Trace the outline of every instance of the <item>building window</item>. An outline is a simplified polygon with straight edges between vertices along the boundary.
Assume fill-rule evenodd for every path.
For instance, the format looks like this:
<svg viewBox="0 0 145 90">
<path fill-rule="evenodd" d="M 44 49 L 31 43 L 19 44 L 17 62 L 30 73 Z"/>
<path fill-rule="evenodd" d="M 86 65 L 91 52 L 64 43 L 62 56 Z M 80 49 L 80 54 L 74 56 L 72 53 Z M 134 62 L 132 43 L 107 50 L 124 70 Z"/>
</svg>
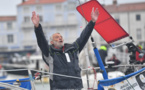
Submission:
<svg viewBox="0 0 145 90">
<path fill-rule="evenodd" d="M 25 12 L 29 12 L 29 7 L 24 7 L 23 10 Z"/>
<path fill-rule="evenodd" d="M 33 48 L 33 46 L 24 46 L 24 48 L 28 50 Z"/>
<path fill-rule="evenodd" d="M 67 10 L 68 5 L 64 5 L 64 7 L 63 5 L 64 11 L 68 11 Z"/>
<path fill-rule="evenodd" d="M 115 19 L 118 24 L 120 24 L 120 20 L 119 19 Z"/>
<path fill-rule="evenodd" d="M 2 24 L 0 22 L 0 31 L 2 28 Z"/>
<path fill-rule="evenodd" d="M 136 16 L 136 20 L 139 21 L 141 20 L 141 18 L 140 14 L 137 14 Z"/>
<path fill-rule="evenodd" d="M 29 16 L 25 16 L 24 18 L 24 22 L 30 22 L 30 17 Z"/>
<path fill-rule="evenodd" d="M 137 40 L 141 40 L 142 38 L 141 39 L 142 35 L 141 29 L 137 29 L 136 33 L 137 37 Z"/>
<path fill-rule="evenodd" d="M 76 6 L 74 2 L 70 2 L 68 5 L 68 10 L 75 10 Z"/>
<path fill-rule="evenodd" d="M 43 21 L 43 17 L 41 16 L 39 16 L 40 23 L 41 22 Z"/>
<path fill-rule="evenodd" d="M 61 11 L 62 9 L 62 8 L 61 4 L 58 4 L 55 6 L 56 10 L 57 11 Z"/>
<path fill-rule="evenodd" d="M 8 44 L 9 43 L 13 43 L 14 42 L 13 37 L 13 35 L 11 34 L 9 35 L 7 35 Z"/>
<path fill-rule="evenodd" d="M 77 27 L 73 25 L 70 26 L 68 26 L 69 33 L 70 33 L 68 37 L 69 37 L 71 42 L 72 40 L 73 42 L 74 38 L 77 38 L 77 32 L 73 31 L 76 30 Z"/>
<path fill-rule="evenodd" d="M 56 21 L 62 21 L 63 19 L 62 14 L 57 14 L 55 18 Z"/>
<path fill-rule="evenodd" d="M 72 21 L 75 20 L 76 20 L 76 15 L 74 13 L 70 13 L 69 15 L 68 13 L 68 20 Z"/>
<path fill-rule="evenodd" d="M 7 29 L 12 29 L 12 24 L 13 23 L 9 22 L 7 24 Z"/>
<path fill-rule="evenodd" d="M 42 12 L 42 6 L 36 6 L 36 11 L 38 12 Z"/>
</svg>

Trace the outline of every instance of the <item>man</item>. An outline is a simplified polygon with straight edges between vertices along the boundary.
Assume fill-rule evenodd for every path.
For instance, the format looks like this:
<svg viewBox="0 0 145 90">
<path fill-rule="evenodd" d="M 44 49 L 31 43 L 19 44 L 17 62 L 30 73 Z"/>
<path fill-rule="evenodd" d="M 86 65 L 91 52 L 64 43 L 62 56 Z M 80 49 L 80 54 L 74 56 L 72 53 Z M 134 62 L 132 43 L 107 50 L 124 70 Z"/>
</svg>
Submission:
<svg viewBox="0 0 145 90">
<path fill-rule="evenodd" d="M 107 56 L 107 50 L 106 46 L 101 46 L 99 52 L 101 58 L 103 62 L 104 66 L 106 66 L 106 64 L 105 60 Z"/>
<path fill-rule="evenodd" d="M 44 61 L 45 61 L 48 66 L 49 64 L 50 72 L 50 73 L 54 73 L 59 74 L 71 76 L 78 77 L 80 78 L 81 77 L 80 74 L 81 70 L 78 63 L 79 63 L 78 56 L 78 55 L 81 51 L 87 42 L 91 34 L 94 27 L 96 20 L 97 22 L 98 16 L 99 14 L 97 8 L 94 12 L 94 8 L 92 8 L 91 16 L 91 20 L 83 31 L 80 36 L 76 41 L 71 44 L 64 44 L 64 42 L 63 38 L 60 33 L 56 33 L 54 34 L 50 37 L 50 41 L 51 45 L 48 45 L 47 41 L 43 33 L 42 28 L 40 23 L 39 25 L 39 15 L 35 15 L 37 14 L 34 12 L 32 12 L 32 18 L 31 18 L 33 23 L 35 27 L 35 31 L 37 39 L 38 45 L 40 48 L 42 52 Z M 82 81 L 81 79 L 71 78 L 55 75 L 51 75 L 50 78 L 50 86 L 51 90 L 62 89 L 71 89 L 80 90 L 82 87 L 83 89 Z"/>
<path fill-rule="evenodd" d="M 110 57 L 112 58 L 107 61 L 113 61 L 115 63 L 112 65 L 119 65 L 121 63 L 117 58 L 115 54 L 112 55 L 114 56 Z"/>
<path fill-rule="evenodd" d="M 136 50 L 135 56 L 137 61 L 140 61 L 138 62 L 142 64 L 145 63 L 145 54 L 141 59 L 139 56 L 140 53 L 137 51 Z M 142 51 L 143 51 L 143 47 L 141 45 L 137 45 L 137 49 L 138 48 Z"/>
</svg>

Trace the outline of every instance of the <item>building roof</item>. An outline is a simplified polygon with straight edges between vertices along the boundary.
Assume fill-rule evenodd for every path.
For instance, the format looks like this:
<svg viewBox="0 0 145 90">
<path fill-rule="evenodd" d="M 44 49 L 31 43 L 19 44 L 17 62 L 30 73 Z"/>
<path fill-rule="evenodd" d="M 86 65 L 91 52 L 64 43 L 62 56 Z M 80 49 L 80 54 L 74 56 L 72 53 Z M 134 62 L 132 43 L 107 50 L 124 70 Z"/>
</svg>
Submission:
<svg viewBox="0 0 145 90">
<path fill-rule="evenodd" d="M 0 21 L 15 21 L 16 20 L 16 16 L 0 16 Z"/>
<path fill-rule="evenodd" d="M 142 2 L 138 3 L 132 3 L 124 4 L 120 4 L 114 5 L 116 4 L 110 5 L 108 5 L 104 6 L 107 11 L 111 13 L 116 12 L 125 12 L 132 11 L 145 10 L 145 2 Z M 42 4 L 47 4 L 56 3 L 60 3 L 65 1 L 67 0 L 25 0 L 27 1 L 23 2 L 17 6 L 26 5 Z"/>
<path fill-rule="evenodd" d="M 17 6 L 24 5 L 30 5 L 39 4 L 43 4 L 56 3 L 60 3 L 65 1 L 67 0 L 28 0 L 24 2 L 23 2 Z"/>
<path fill-rule="evenodd" d="M 112 5 L 107 5 L 103 7 L 110 13 L 117 12 L 122 12 L 135 11 L 145 10 L 145 2 L 142 2 L 138 3 L 134 3 L 122 4 L 118 4 L 114 5 L 116 4 Z"/>
</svg>

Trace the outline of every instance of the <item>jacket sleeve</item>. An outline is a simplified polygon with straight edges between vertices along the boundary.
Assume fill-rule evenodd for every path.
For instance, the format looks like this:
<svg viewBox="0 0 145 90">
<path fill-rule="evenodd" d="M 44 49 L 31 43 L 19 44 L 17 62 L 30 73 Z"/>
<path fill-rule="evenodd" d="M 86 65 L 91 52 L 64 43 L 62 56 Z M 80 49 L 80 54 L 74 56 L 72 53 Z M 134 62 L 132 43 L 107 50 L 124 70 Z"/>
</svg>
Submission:
<svg viewBox="0 0 145 90">
<path fill-rule="evenodd" d="M 95 23 L 91 21 L 90 21 L 82 32 L 79 38 L 77 38 L 77 40 L 72 44 L 76 44 L 75 45 L 79 51 L 80 53 L 81 51 L 87 42 L 92 32 L 95 25 Z"/>
<path fill-rule="evenodd" d="M 38 24 L 40 25 L 36 28 L 35 26 L 35 32 L 37 40 L 38 45 L 41 50 L 44 56 L 45 55 L 47 58 L 49 55 L 49 48 L 48 43 L 45 37 L 42 29 L 41 24 Z"/>
</svg>

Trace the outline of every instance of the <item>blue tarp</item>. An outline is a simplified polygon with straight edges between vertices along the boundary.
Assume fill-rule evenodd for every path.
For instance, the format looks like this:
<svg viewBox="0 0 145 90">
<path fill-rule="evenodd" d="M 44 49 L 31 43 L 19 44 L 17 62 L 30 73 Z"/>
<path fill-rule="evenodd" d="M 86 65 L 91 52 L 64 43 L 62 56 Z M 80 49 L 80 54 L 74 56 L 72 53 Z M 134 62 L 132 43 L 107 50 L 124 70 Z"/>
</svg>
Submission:
<svg viewBox="0 0 145 90">
<path fill-rule="evenodd" d="M 125 76 L 120 77 L 112 79 L 103 80 L 99 80 L 98 90 L 105 90 L 101 87 L 105 86 L 108 86 L 113 85 L 117 83 L 121 82 L 131 77 L 140 73 L 145 70 L 145 68 L 144 68 L 140 70 Z"/>
<path fill-rule="evenodd" d="M 19 80 L 21 83 L 20 87 L 30 90 L 31 90 L 30 78 L 29 80 L 29 78 L 25 78 L 23 79 L 19 79 Z M 5 83 L 12 84 L 18 80 L 16 79 L 14 80 L 8 80 L 0 81 L 1 82 Z M 1 90 L 3 87 L 0 87 Z"/>
</svg>

